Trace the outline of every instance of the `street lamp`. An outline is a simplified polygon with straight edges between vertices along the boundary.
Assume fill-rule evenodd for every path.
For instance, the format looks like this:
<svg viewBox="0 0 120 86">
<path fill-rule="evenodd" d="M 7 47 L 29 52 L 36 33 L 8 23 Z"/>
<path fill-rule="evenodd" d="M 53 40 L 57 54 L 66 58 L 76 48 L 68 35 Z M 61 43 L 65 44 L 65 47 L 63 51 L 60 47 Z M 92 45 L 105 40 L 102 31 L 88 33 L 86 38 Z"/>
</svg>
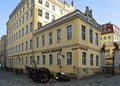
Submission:
<svg viewBox="0 0 120 86">
<path fill-rule="evenodd" d="M 113 54 L 113 64 L 112 73 L 113 77 L 115 75 L 114 66 L 114 53 L 115 55 L 114 50 L 112 54 Z"/>
</svg>

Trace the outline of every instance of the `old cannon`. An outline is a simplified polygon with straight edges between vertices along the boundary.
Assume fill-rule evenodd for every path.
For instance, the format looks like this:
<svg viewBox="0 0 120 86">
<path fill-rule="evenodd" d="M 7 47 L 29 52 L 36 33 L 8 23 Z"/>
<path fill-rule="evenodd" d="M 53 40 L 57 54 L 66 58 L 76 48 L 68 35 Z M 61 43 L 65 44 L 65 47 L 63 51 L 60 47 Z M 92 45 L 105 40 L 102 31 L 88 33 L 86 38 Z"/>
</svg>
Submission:
<svg viewBox="0 0 120 86">
<path fill-rule="evenodd" d="M 71 78 L 67 76 L 62 72 L 55 73 L 51 73 L 47 68 L 43 67 L 40 68 L 36 67 L 32 68 L 34 67 L 30 67 L 26 66 L 26 69 L 28 73 L 30 79 L 31 79 L 36 82 L 42 83 L 46 83 L 51 79 L 57 80 L 60 81 L 66 81 L 66 82 L 71 80 Z"/>
</svg>

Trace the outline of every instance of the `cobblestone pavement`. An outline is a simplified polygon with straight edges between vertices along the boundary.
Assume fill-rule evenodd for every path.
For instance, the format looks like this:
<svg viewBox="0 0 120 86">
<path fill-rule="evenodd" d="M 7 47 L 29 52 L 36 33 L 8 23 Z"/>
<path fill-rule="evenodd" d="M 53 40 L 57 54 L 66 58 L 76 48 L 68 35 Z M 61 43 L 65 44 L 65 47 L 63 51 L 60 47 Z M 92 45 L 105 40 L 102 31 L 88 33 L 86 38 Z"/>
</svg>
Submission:
<svg viewBox="0 0 120 86">
<path fill-rule="evenodd" d="M 27 78 L 28 76 L 24 74 L 21 74 L 17 75 L 13 72 L 8 72 L 0 69 L 0 86 L 120 86 L 120 75 L 111 76 L 105 75 L 98 75 L 85 79 L 81 79 L 79 80 L 73 79 L 69 82 L 59 82 L 54 80 L 50 80 L 48 83 L 44 84 L 36 83 L 32 81 L 33 80 Z"/>
</svg>

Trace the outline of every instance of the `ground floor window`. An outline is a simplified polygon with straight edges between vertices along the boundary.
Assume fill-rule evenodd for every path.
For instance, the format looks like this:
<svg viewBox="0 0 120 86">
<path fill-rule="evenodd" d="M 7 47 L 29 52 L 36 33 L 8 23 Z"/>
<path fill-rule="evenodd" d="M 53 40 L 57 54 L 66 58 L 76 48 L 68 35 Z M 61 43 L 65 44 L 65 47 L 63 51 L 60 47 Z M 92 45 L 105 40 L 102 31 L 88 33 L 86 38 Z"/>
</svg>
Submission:
<svg viewBox="0 0 120 86">
<path fill-rule="evenodd" d="M 42 55 L 42 64 L 45 65 L 46 63 L 46 55 Z"/>
<path fill-rule="evenodd" d="M 31 55 L 30 58 L 30 65 L 32 65 L 33 59 Z"/>
<path fill-rule="evenodd" d="M 93 61 L 94 63 L 93 58 L 93 54 L 90 54 L 90 66 L 93 66 Z"/>
<path fill-rule="evenodd" d="M 66 53 L 67 65 L 72 65 L 72 52 L 68 52 Z"/>
<path fill-rule="evenodd" d="M 36 63 L 38 66 L 40 62 L 40 56 L 37 56 Z"/>
<path fill-rule="evenodd" d="M 57 55 L 57 65 L 61 65 L 61 57 L 59 52 Z"/>
<path fill-rule="evenodd" d="M 82 52 L 82 65 L 86 65 L 86 56 L 87 56 L 86 52 Z"/>
<path fill-rule="evenodd" d="M 96 66 L 99 66 L 99 55 L 96 55 Z"/>
<path fill-rule="evenodd" d="M 52 65 L 53 63 L 53 55 L 51 54 L 49 54 L 49 65 Z"/>
</svg>

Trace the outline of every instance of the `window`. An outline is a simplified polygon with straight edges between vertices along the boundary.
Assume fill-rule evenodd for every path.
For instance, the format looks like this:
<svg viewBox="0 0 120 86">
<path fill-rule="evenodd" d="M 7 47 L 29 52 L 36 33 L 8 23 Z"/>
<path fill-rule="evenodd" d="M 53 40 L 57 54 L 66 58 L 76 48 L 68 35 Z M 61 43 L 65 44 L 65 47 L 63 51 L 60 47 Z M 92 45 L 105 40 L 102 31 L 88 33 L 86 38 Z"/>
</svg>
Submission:
<svg viewBox="0 0 120 86">
<path fill-rule="evenodd" d="M 93 43 L 93 30 L 89 29 L 89 39 L 90 43 Z"/>
<path fill-rule="evenodd" d="M 23 7 L 23 13 L 25 11 L 25 7 Z"/>
<path fill-rule="evenodd" d="M 22 56 L 21 61 L 22 66 L 24 62 L 23 63 L 24 60 Z"/>
<path fill-rule="evenodd" d="M 42 64 L 45 65 L 46 61 L 46 56 L 44 55 L 42 55 Z"/>
<path fill-rule="evenodd" d="M 98 47 L 98 33 L 95 33 L 95 43 Z"/>
<path fill-rule="evenodd" d="M 14 35 L 14 42 L 15 40 L 15 33 Z"/>
<path fill-rule="evenodd" d="M 42 46 L 45 46 L 45 35 L 42 35 Z"/>
<path fill-rule="evenodd" d="M 52 21 L 56 20 L 55 19 L 55 16 L 53 14 L 52 16 Z"/>
<path fill-rule="evenodd" d="M 30 32 L 32 32 L 33 24 L 33 22 L 31 22 L 30 25 Z"/>
<path fill-rule="evenodd" d="M 22 36 L 24 36 L 24 28 L 22 28 Z"/>
<path fill-rule="evenodd" d="M 20 10 L 20 14 L 21 16 L 21 12 Z"/>
<path fill-rule="evenodd" d="M 110 37 L 112 36 L 108 36 L 108 39 L 112 38 Z"/>
<path fill-rule="evenodd" d="M 53 63 L 53 55 L 51 54 L 49 54 L 49 65 L 52 65 Z"/>
<path fill-rule="evenodd" d="M 18 15 L 17 13 L 17 17 L 18 19 Z"/>
<path fill-rule="evenodd" d="M 28 64 L 28 57 L 26 57 L 26 64 Z"/>
<path fill-rule="evenodd" d="M 96 55 L 96 66 L 99 66 L 99 57 L 100 56 Z"/>
<path fill-rule="evenodd" d="M 67 40 L 71 40 L 72 38 L 72 25 L 68 25 L 70 26 L 67 26 Z"/>
<path fill-rule="evenodd" d="M 41 16 L 42 18 L 42 10 L 40 9 L 38 9 L 38 16 Z"/>
<path fill-rule="evenodd" d="M 90 66 L 93 66 L 93 54 L 90 54 Z"/>
<path fill-rule="evenodd" d="M 45 19 L 49 19 L 49 13 L 47 11 L 45 14 Z"/>
<path fill-rule="evenodd" d="M 18 29 L 18 21 L 16 24 L 16 25 Z"/>
<path fill-rule="evenodd" d="M 28 41 L 26 41 L 26 52 L 28 49 Z"/>
<path fill-rule="evenodd" d="M 28 34 L 28 25 L 26 25 L 26 34 Z"/>
<path fill-rule="evenodd" d="M 32 38 L 30 41 L 30 49 L 32 49 Z"/>
<path fill-rule="evenodd" d="M 82 27 L 82 40 L 86 40 L 86 28 L 83 24 Z"/>
<path fill-rule="evenodd" d="M 26 16 L 26 20 L 28 20 L 29 13 L 27 13 Z"/>
<path fill-rule="evenodd" d="M 61 41 L 61 29 L 58 29 L 57 32 L 57 43 L 60 43 Z"/>
<path fill-rule="evenodd" d="M 18 31 L 16 34 L 16 41 L 18 38 Z"/>
<path fill-rule="evenodd" d="M 21 25 L 21 18 L 19 21 L 19 28 Z"/>
<path fill-rule="evenodd" d="M 30 58 L 30 65 L 32 65 L 33 59 L 31 55 Z"/>
<path fill-rule="evenodd" d="M 18 51 L 18 46 L 16 44 L 16 54 Z"/>
<path fill-rule="evenodd" d="M 49 2 L 46 1 L 45 6 L 48 7 L 49 7 Z"/>
<path fill-rule="evenodd" d="M 36 64 L 39 65 L 40 59 L 40 57 L 38 55 L 37 58 Z"/>
<path fill-rule="evenodd" d="M 33 14 L 33 9 L 31 9 L 30 15 L 32 18 Z"/>
<path fill-rule="evenodd" d="M 31 4 L 33 4 L 33 0 L 31 0 Z"/>
<path fill-rule="evenodd" d="M 72 52 L 67 52 L 67 65 L 72 65 Z"/>
<path fill-rule="evenodd" d="M 56 6 L 52 5 L 52 10 L 55 11 L 55 7 Z"/>
<path fill-rule="evenodd" d="M 86 65 L 86 59 L 87 55 L 86 52 L 82 52 L 82 65 Z"/>
<path fill-rule="evenodd" d="M 19 45 L 19 53 L 20 51 L 20 43 Z"/>
<path fill-rule="evenodd" d="M 39 38 L 37 36 L 36 41 L 36 48 L 39 48 Z"/>
<path fill-rule="evenodd" d="M 42 4 L 42 0 L 38 0 L 38 3 Z"/>
<path fill-rule="evenodd" d="M 22 25 L 24 22 L 24 17 L 22 17 Z"/>
<path fill-rule="evenodd" d="M 59 52 L 57 55 L 57 65 L 61 65 L 61 57 Z"/>
<path fill-rule="evenodd" d="M 22 43 L 22 53 L 24 50 L 24 43 Z"/>
<path fill-rule="evenodd" d="M 27 8 L 29 8 L 29 1 L 27 4 Z"/>
<path fill-rule="evenodd" d="M 106 37 L 103 38 L 106 39 Z"/>
<path fill-rule="evenodd" d="M 14 54 L 15 52 L 15 45 L 14 47 Z"/>
<path fill-rule="evenodd" d="M 53 44 L 52 43 L 52 32 L 50 32 L 49 35 L 49 45 Z"/>
<path fill-rule="evenodd" d="M 42 23 L 38 22 L 38 29 L 42 28 Z"/>
<path fill-rule="evenodd" d="M 21 31 L 19 29 L 19 39 L 21 36 Z"/>
</svg>

